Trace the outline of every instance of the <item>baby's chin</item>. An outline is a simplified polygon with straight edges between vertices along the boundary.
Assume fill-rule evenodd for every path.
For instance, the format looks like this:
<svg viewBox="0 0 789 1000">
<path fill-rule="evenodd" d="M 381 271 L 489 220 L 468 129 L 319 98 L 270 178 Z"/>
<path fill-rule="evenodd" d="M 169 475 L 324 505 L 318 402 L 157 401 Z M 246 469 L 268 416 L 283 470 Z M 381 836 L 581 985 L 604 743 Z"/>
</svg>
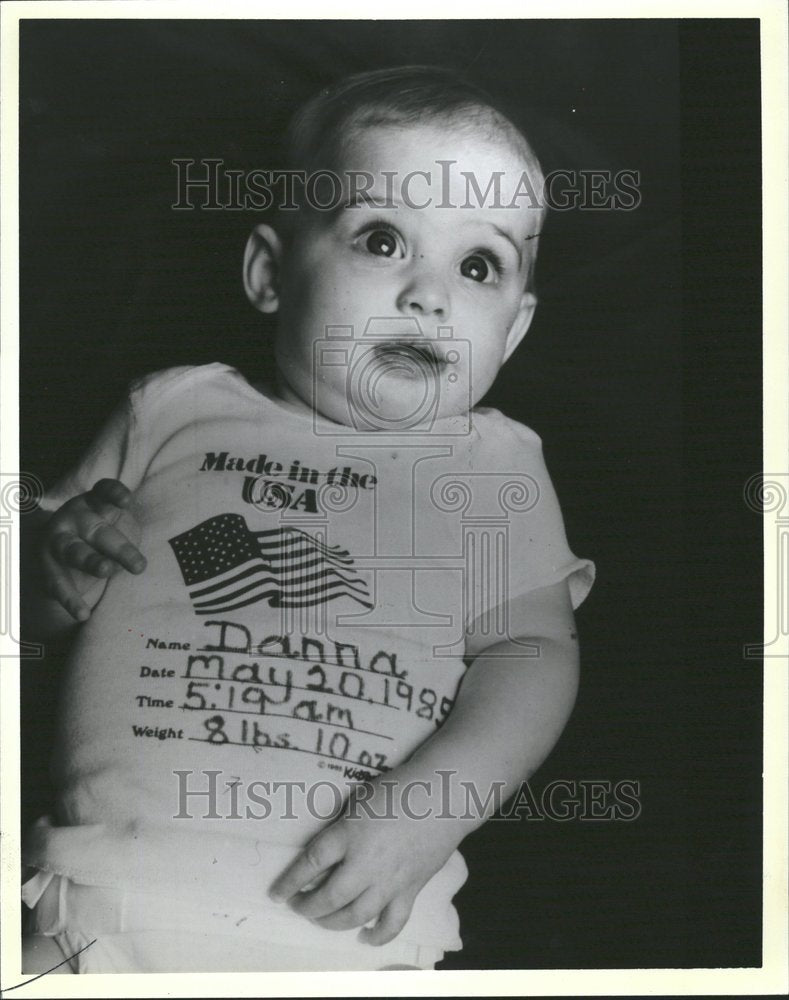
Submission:
<svg viewBox="0 0 789 1000">
<path fill-rule="evenodd" d="M 351 385 L 348 393 L 335 392 L 331 402 L 325 397 L 316 399 L 316 410 L 327 419 L 354 430 L 369 432 L 429 433 L 436 430 L 441 421 L 468 413 L 470 408 L 468 396 L 452 386 L 453 391 L 442 391 L 441 385 L 434 380 L 421 379 L 411 371 L 402 371 L 392 368 L 363 384 Z"/>
</svg>

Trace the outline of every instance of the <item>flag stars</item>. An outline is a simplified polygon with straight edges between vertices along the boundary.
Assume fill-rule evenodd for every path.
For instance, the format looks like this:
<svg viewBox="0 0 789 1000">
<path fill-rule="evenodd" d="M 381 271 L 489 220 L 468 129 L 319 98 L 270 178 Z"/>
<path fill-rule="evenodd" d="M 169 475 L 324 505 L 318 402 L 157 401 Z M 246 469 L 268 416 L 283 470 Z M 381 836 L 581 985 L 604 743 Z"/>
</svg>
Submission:
<svg viewBox="0 0 789 1000">
<path fill-rule="evenodd" d="M 197 614 L 209 614 L 266 600 L 272 606 L 302 607 L 326 602 L 341 597 L 351 598 L 369 608 L 367 584 L 360 581 L 353 569 L 353 560 L 345 549 L 294 527 L 265 531 L 251 531 L 242 515 L 225 514 L 214 517 L 170 540 L 185 583 L 189 588 L 198 587 L 190 592 Z"/>
</svg>

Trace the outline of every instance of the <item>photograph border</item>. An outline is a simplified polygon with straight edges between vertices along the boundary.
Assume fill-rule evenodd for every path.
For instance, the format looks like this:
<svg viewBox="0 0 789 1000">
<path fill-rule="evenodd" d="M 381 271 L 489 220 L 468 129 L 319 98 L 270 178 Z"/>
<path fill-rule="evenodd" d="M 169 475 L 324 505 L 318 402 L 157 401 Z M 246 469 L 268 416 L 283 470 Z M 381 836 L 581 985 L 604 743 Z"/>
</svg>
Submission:
<svg viewBox="0 0 789 1000">
<path fill-rule="evenodd" d="M 131 2 L 8 2 L 2 8 L 1 192 L 0 204 L 0 329 L 2 334 L 2 438 L 0 442 L 0 549 L 9 573 L 0 580 L 0 854 L 1 992 L 10 996 L 259 996 L 263 977 L 269 996 L 387 996 L 387 995 L 637 995 L 652 992 L 675 995 L 779 994 L 789 989 L 789 959 L 787 959 L 787 790 L 789 786 L 789 716 L 787 711 L 787 665 L 789 664 L 788 580 L 785 547 L 789 537 L 789 504 L 770 504 L 772 491 L 789 495 L 789 310 L 787 309 L 787 16 L 784 1 L 641 3 L 534 2 L 529 4 L 528 18 L 752 18 L 761 20 L 764 462 L 759 490 L 764 515 L 764 670 L 763 966 L 758 969 L 584 969 L 584 970 L 384 972 L 384 973 L 255 973 L 255 974 L 94 975 L 84 978 L 22 976 L 19 965 L 20 672 L 25 660 L 19 656 L 19 508 L 24 510 L 24 471 L 19 468 L 18 367 L 19 366 L 18 45 L 20 19 L 70 18 L 240 19 L 326 18 L 328 9 L 294 0 L 267 6 L 265 18 L 255 3 L 224 2 L 219 8 L 202 3 L 131 0 Z M 454 9 L 450 15 L 438 5 L 409 2 L 398 4 L 396 19 L 465 18 L 471 11 Z M 359 2 L 332 5 L 331 18 L 369 19 L 370 11 Z M 519 4 L 492 2 L 486 5 L 486 19 L 524 16 Z"/>
</svg>

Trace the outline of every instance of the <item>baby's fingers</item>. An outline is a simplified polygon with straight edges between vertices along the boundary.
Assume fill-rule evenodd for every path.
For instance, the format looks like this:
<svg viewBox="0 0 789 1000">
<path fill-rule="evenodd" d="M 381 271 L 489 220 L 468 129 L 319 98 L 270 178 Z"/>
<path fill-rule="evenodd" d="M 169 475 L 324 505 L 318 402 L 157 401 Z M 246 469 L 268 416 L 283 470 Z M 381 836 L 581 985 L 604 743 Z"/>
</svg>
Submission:
<svg viewBox="0 0 789 1000">
<path fill-rule="evenodd" d="M 109 577 L 112 573 L 113 565 L 111 560 L 104 557 L 75 533 L 67 531 L 62 531 L 54 535 L 50 541 L 49 548 L 57 563 L 64 567 L 68 566 L 97 577 Z"/>
<path fill-rule="evenodd" d="M 105 478 L 95 483 L 88 496 L 92 502 L 96 501 L 122 508 L 127 508 L 132 498 L 132 492 L 120 481 L 115 479 Z"/>
<path fill-rule="evenodd" d="M 333 827 L 317 835 L 305 848 L 292 864 L 276 880 L 269 891 L 270 898 L 275 901 L 281 901 L 289 899 L 301 890 L 309 886 L 318 876 L 327 871 L 344 857 L 346 847 L 345 838 Z"/>
<path fill-rule="evenodd" d="M 315 923 L 329 930 L 346 930 L 367 924 L 380 915 L 383 909 L 381 895 L 378 889 L 370 887 L 349 903 L 324 915 L 312 918 Z M 298 911 L 306 916 L 304 908 L 299 907 Z"/>
<path fill-rule="evenodd" d="M 49 596 L 58 603 L 77 621 L 86 621 L 90 616 L 90 610 L 79 594 L 68 571 L 61 565 L 48 553 L 44 552 L 42 557 L 46 583 L 46 591 Z"/>
<path fill-rule="evenodd" d="M 134 574 L 144 571 L 147 564 L 144 557 L 122 532 L 98 519 L 79 535 L 71 530 L 60 530 L 52 536 L 49 547 L 52 553 L 65 565 L 76 568 L 95 576 L 104 577 L 111 576 L 116 562 Z"/>
<path fill-rule="evenodd" d="M 126 535 L 114 526 L 102 523 L 92 534 L 88 541 L 96 549 L 117 562 L 131 573 L 138 574 L 144 571 L 147 565 L 146 559 L 135 545 L 131 543 Z"/>
<path fill-rule="evenodd" d="M 400 932 L 407 922 L 412 910 L 416 894 L 400 894 L 393 899 L 382 911 L 378 920 L 372 928 L 363 927 L 358 936 L 359 940 L 372 945 L 384 945 L 393 940 Z"/>
</svg>

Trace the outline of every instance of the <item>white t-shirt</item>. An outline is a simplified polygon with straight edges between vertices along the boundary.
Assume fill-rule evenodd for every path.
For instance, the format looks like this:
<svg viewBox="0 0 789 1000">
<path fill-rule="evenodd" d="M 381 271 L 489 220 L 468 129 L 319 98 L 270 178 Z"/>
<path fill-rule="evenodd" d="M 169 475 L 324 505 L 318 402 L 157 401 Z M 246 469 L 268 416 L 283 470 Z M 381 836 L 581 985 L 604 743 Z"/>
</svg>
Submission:
<svg viewBox="0 0 789 1000">
<path fill-rule="evenodd" d="M 133 492 L 137 543 L 149 563 L 141 576 L 119 571 L 108 582 L 81 580 L 94 613 L 77 632 L 62 689 L 59 736 L 52 769 L 58 792 L 56 824 L 40 823 L 30 832 L 26 861 L 89 883 L 222 896 L 265 905 L 265 890 L 358 780 L 384 775 L 430 736 L 450 711 L 463 672 L 466 635 L 477 649 L 518 633 L 518 622 L 506 622 L 506 599 L 566 578 L 576 607 L 591 587 L 595 568 L 570 552 L 537 435 L 494 410 L 473 410 L 470 428 L 464 419 L 437 421 L 430 434 L 361 433 L 309 415 L 253 387 L 233 368 L 217 363 L 156 373 L 137 383 L 75 471 L 46 496 L 42 506 L 52 511 L 105 476 L 122 480 Z M 458 852 L 421 892 L 403 937 L 449 950 L 461 947 L 452 897 L 467 876 Z M 287 914 L 301 934 L 334 935 Z"/>
</svg>

